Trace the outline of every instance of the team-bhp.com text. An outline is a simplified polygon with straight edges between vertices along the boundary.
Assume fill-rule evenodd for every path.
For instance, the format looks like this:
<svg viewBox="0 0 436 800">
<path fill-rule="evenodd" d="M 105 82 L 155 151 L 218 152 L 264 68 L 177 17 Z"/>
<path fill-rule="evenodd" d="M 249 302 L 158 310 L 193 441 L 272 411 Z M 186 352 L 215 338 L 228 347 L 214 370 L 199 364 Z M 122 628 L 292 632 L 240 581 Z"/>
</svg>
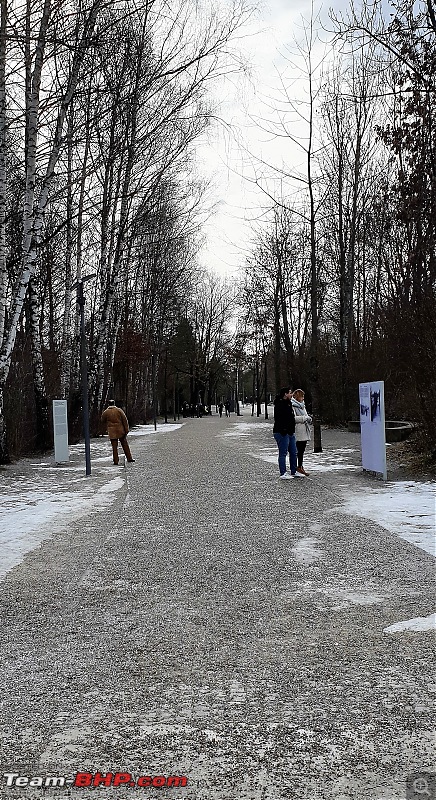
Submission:
<svg viewBox="0 0 436 800">
<path fill-rule="evenodd" d="M 106 773 L 100 772 L 93 773 L 87 772 L 77 772 L 74 777 L 58 776 L 35 776 L 31 777 L 21 775 L 17 773 L 2 773 L 6 783 L 6 787 L 38 787 L 42 788 L 72 786 L 77 788 L 102 787 L 149 788 L 178 788 L 187 786 L 188 781 L 186 776 L 141 776 L 137 778 L 126 772 L 110 772 Z"/>
</svg>

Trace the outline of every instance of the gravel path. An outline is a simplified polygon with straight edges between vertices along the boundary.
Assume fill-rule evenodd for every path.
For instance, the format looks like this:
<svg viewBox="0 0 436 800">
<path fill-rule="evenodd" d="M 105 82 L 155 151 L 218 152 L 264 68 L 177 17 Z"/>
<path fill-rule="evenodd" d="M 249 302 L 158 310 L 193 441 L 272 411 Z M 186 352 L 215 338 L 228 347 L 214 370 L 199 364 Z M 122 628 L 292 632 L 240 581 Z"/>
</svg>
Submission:
<svg viewBox="0 0 436 800">
<path fill-rule="evenodd" d="M 320 479 L 279 481 L 277 467 L 248 455 L 253 448 L 272 446 L 271 427 L 254 419 L 246 437 L 227 436 L 235 422 L 216 417 L 191 420 L 169 436 L 130 438 L 136 462 L 128 467 L 126 488 L 118 491 L 111 509 L 97 508 L 26 556 L 0 583 L 2 716 L 0 722 L 1 772 L 26 776 L 73 775 L 79 771 L 155 776 L 188 776 L 187 788 L 44 788 L 0 785 L 0 798 L 116 800 L 282 800 L 288 799 L 367 800 L 406 798 L 406 776 L 433 770 L 436 680 L 431 672 L 434 632 L 383 633 L 392 622 L 426 616 L 434 610 L 434 559 L 371 521 L 340 513 L 338 483 L 362 485 L 368 478 L 358 473 L 325 472 Z M 330 446 L 355 442 L 351 435 L 325 432 Z"/>
</svg>

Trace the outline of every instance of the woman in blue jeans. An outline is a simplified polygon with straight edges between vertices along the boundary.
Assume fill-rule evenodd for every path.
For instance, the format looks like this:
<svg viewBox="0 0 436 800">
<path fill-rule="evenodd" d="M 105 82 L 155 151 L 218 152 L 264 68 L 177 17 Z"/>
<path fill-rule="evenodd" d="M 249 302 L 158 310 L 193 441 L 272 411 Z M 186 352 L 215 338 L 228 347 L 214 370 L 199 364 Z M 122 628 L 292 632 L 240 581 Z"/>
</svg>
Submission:
<svg viewBox="0 0 436 800">
<path fill-rule="evenodd" d="M 279 452 L 278 460 L 280 475 L 280 479 L 289 479 L 298 475 L 296 472 L 297 464 L 297 453 L 295 437 L 295 418 L 291 400 L 293 390 L 289 387 L 285 387 L 281 389 L 274 402 L 274 425 L 273 429 L 274 437 L 277 443 Z M 291 475 L 286 470 L 286 458 L 289 451 L 289 456 Z"/>
</svg>

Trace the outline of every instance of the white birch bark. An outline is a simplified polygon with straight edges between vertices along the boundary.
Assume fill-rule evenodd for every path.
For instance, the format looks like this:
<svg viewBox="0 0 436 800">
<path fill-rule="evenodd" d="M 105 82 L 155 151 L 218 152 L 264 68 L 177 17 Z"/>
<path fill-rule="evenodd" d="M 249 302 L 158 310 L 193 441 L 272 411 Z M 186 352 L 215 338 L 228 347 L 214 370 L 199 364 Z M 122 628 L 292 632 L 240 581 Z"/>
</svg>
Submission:
<svg viewBox="0 0 436 800">
<path fill-rule="evenodd" d="M 6 130 L 7 126 L 6 113 L 6 47 L 7 15 L 7 0 L 0 0 L 1 17 L 0 24 L 0 346 L 2 342 L 5 324 L 7 274 L 6 269 L 6 198 L 7 184 L 6 161 Z"/>
<path fill-rule="evenodd" d="M 0 379 L 5 381 L 9 370 L 19 322 L 30 279 L 34 273 L 38 250 L 49 193 L 62 144 L 62 136 L 66 115 L 77 86 L 81 65 L 94 28 L 98 13 L 107 0 L 95 0 L 85 22 L 81 38 L 76 48 L 66 89 L 58 111 L 50 155 L 38 199 L 35 199 L 35 188 L 39 95 L 44 50 L 50 14 L 51 0 L 45 0 L 38 37 L 31 89 L 28 105 L 28 138 L 26 160 L 26 194 L 24 208 L 23 253 L 23 267 L 11 307 L 10 321 L 0 356 Z"/>
<path fill-rule="evenodd" d="M 62 323 L 61 372 L 60 377 L 61 397 L 65 399 L 68 395 L 70 380 L 72 360 L 71 317 L 72 285 L 73 239 L 73 207 L 72 184 L 72 146 L 73 112 L 71 111 L 69 116 L 67 142 L 67 183 L 66 236 L 65 273 L 65 284 L 63 318 Z"/>
<path fill-rule="evenodd" d="M 123 278 L 123 256 L 125 237 L 127 233 L 129 222 L 131 183 L 137 145 L 137 131 L 138 111 L 140 103 L 139 92 L 143 60 L 144 38 L 141 43 L 140 51 L 137 56 L 137 65 L 133 95 L 131 101 L 131 110 L 129 122 L 129 137 L 126 161 L 122 182 L 119 220 L 113 262 L 108 272 L 108 281 L 105 301 L 100 318 L 99 330 L 97 332 L 93 368 L 91 378 L 91 390 L 97 410 L 102 403 L 104 388 L 104 363 L 105 357 L 109 350 L 109 359 L 108 370 L 112 370 L 115 351 L 115 344 L 118 331 L 119 323 L 116 319 L 112 320 L 113 305 L 117 294 L 118 287 Z M 113 342 L 109 344 L 109 331 Z"/>
</svg>

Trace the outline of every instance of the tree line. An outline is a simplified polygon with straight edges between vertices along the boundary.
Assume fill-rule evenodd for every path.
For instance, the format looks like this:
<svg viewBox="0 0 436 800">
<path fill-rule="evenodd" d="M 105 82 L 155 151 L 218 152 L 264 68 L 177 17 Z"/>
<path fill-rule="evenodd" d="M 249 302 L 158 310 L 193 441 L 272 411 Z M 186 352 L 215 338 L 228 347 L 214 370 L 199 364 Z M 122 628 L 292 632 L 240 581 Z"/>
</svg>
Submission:
<svg viewBox="0 0 436 800">
<path fill-rule="evenodd" d="M 238 55 L 232 40 L 249 13 L 242 0 L 231 0 L 223 6 L 160 0 L 27 0 L 21 3 L 1 0 L 0 49 L 0 462 L 8 462 L 11 453 L 50 447 L 50 402 L 53 397 L 68 399 L 71 434 L 80 430 L 80 349 L 76 297 L 79 282 L 84 290 L 89 369 L 89 397 L 91 429 L 95 434 L 102 407 L 110 394 L 120 393 L 129 413 L 136 419 L 146 416 L 163 369 L 178 377 L 178 392 L 195 395 L 213 392 L 217 359 L 233 302 L 229 288 L 199 270 L 196 256 L 201 243 L 201 223 L 205 215 L 204 186 L 193 165 L 194 144 L 209 126 L 212 112 L 207 89 L 212 80 L 238 67 Z"/>
<path fill-rule="evenodd" d="M 306 24 L 303 50 L 307 91 L 305 101 L 298 105 L 284 76 L 274 116 L 267 121 L 269 133 L 295 140 L 296 109 L 306 125 L 300 145 L 304 167 L 296 178 L 284 167 L 278 174 L 283 194 L 275 198 L 260 174 L 255 178 L 272 200 L 270 222 L 255 230 L 253 249 L 245 264 L 245 329 L 256 346 L 254 357 L 270 363 L 276 388 L 292 376 L 294 383 L 309 387 L 317 419 L 335 423 L 358 417 L 358 382 L 385 380 L 388 417 L 421 421 L 425 435 L 425 445 L 436 455 L 436 302 L 435 217 L 436 180 L 434 151 L 435 135 L 435 108 L 436 18 L 432 0 L 423 4 L 400 2 L 394 5 L 395 12 L 386 23 L 381 3 L 364 4 L 358 13 L 353 6 L 346 16 L 332 16 L 335 40 L 327 64 L 322 60 L 311 20 Z M 288 198 L 283 187 L 290 186 Z"/>
<path fill-rule="evenodd" d="M 387 22 L 380 1 L 332 18 L 330 58 L 320 58 L 316 19 L 306 22 L 300 53 L 307 90 L 303 99 L 292 96 L 292 80 L 283 75 L 281 96 L 269 101 L 274 113 L 265 125 L 272 136 L 287 137 L 301 149 L 300 171 L 283 166 L 275 175 L 280 195 L 258 174 L 256 182 L 270 199 L 270 220 L 255 229 L 252 251 L 243 264 L 241 283 L 233 285 L 198 268 L 201 228 L 207 213 L 206 187 L 195 171 L 195 145 L 215 116 L 208 89 L 214 79 L 241 66 L 233 41 L 250 13 L 242 0 L 214 5 L 156 0 L 82 0 L 78 4 L 67 0 L 0 1 L 0 462 L 8 462 L 10 454 L 51 447 L 50 400 L 59 396 L 68 400 L 71 436 L 81 436 L 81 415 L 79 323 L 76 304 L 78 283 L 84 287 L 91 431 L 96 434 L 101 410 L 109 396 L 115 395 L 134 422 L 181 406 L 183 401 L 211 406 L 218 398 L 247 394 L 257 406 L 290 380 L 308 390 L 307 398 L 315 414 L 315 448 L 321 449 L 320 422 L 343 422 L 358 415 L 358 382 L 385 379 L 388 416 L 421 420 L 429 448 L 436 452 L 436 329 L 434 109 L 435 16 L 433 3 L 399 2 Z"/>
</svg>

